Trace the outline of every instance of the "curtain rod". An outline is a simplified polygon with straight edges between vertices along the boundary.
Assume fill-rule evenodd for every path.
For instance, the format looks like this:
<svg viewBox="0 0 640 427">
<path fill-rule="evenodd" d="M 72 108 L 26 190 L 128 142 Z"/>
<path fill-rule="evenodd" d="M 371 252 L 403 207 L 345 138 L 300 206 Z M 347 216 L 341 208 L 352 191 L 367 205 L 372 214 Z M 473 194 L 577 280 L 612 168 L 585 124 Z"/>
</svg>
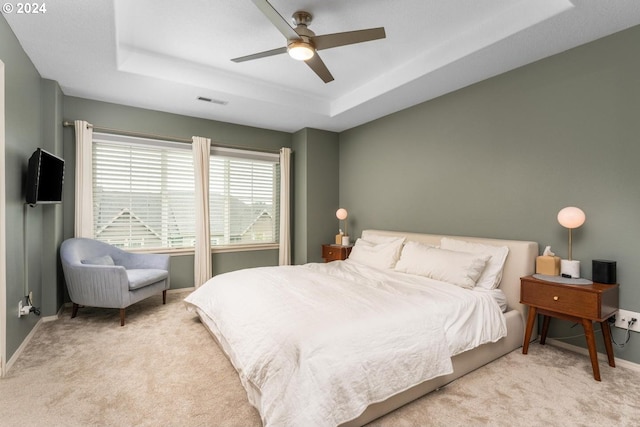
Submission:
<svg viewBox="0 0 640 427">
<path fill-rule="evenodd" d="M 135 137 L 157 139 L 191 144 L 193 140 L 178 137 L 136 132 L 105 127 L 88 124 L 88 127 L 92 128 L 96 131 L 110 132 L 116 134 Z M 280 150 L 273 150 L 234 145 L 213 143 L 212 141 L 211 146 L 214 147 L 228 148 L 244 150 L 249 150 L 267 153 L 273 153 L 278 154 Z M 75 122 L 65 121 L 63 123 L 63 127 L 75 127 Z"/>
</svg>

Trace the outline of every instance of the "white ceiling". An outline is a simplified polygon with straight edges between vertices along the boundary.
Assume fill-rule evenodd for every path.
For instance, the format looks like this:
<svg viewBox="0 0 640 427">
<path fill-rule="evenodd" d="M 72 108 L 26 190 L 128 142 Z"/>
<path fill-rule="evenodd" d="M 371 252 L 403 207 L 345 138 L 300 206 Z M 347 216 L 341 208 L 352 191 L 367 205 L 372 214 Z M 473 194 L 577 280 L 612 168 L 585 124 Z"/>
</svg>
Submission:
<svg viewBox="0 0 640 427">
<path fill-rule="evenodd" d="M 86 98 L 210 119 L 291 132 L 307 127 L 341 131 L 632 26 L 640 24 L 640 0 L 271 0 L 273 7 L 288 21 L 294 11 L 304 10 L 314 15 L 310 27 L 317 35 L 383 26 L 387 35 L 385 39 L 320 51 L 320 55 L 336 80 L 325 85 L 308 67 L 284 54 L 241 63 L 231 62 L 233 58 L 285 46 L 285 39 L 250 0 L 59 0 L 46 3 L 46 13 L 31 15 L 4 12 L 4 16 L 42 77 L 57 81 L 66 95 Z M 199 96 L 225 101 L 226 105 L 197 101 Z"/>
</svg>

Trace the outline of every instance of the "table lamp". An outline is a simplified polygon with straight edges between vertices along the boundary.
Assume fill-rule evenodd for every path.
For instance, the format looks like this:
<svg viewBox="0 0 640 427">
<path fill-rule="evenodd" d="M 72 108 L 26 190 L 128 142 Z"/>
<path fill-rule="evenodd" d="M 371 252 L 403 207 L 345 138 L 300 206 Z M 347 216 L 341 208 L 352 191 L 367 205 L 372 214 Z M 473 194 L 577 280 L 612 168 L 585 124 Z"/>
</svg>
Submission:
<svg viewBox="0 0 640 427">
<path fill-rule="evenodd" d="M 584 212 L 580 209 L 576 207 L 566 207 L 559 211 L 557 217 L 558 221 L 561 225 L 569 230 L 568 253 L 568 259 L 561 259 L 561 275 L 569 275 L 573 278 L 580 278 L 580 261 L 572 260 L 572 229 L 580 227 L 584 224 L 586 217 Z"/>
<path fill-rule="evenodd" d="M 347 220 L 348 214 L 347 210 L 343 208 L 339 208 L 336 212 L 336 216 L 339 220 L 343 220 L 344 222 L 345 230 L 344 234 L 342 238 L 342 245 L 349 245 L 349 237 L 347 231 Z"/>
</svg>

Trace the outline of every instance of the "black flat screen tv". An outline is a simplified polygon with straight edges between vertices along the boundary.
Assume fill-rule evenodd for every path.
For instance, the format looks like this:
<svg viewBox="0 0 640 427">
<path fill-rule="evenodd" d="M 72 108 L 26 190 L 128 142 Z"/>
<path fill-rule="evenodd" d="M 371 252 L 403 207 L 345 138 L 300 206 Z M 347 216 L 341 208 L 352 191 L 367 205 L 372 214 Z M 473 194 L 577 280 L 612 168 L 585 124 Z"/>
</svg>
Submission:
<svg viewBox="0 0 640 427">
<path fill-rule="evenodd" d="M 62 191 L 64 175 L 64 159 L 56 156 L 38 147 L 29 159 L 28 166 L 27 184 L 26 193 L 26 202 L 30 205 L 42 204 L 61 203 L 62 199 Z"/>
</svg>

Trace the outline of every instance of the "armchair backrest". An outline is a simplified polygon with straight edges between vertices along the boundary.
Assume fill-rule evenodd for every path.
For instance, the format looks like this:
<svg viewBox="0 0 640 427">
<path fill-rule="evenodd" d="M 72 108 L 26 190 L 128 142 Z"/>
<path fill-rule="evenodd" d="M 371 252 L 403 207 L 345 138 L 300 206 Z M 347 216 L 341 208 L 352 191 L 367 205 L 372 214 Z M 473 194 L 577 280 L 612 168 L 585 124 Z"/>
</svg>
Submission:
<svg viewBox="0 0 640 427">
<path fill-rule="evenodd" d="M 168 255 L 162 254 L 134 253 L 128 252 L 109 244 L 96 240 L 88 238 L 71 238 L 64 241 L 60 248 L 60 255 L 63 266 L 74 266 L 82 264 L 83 260 L 94 260 L 104 257 L 108 255 L 116 266 L 121 266 L 127 269 L 159 269 L 169 271 L 170 260 Z M 87 264 L 100 264 L 103 262 L 90 262 Z"/>
<path fill-rule="evenodd" d="M 91 259 L 107 255 L 111 257 L 116 265 L 122 265 L 122 261 L 126 258 L 127 253 L 116 247 L 100 241 L 88 238 L 70 238 L 63 242 L 60 249 L 60 256 L 63 264 L 66 263 L 70 265 L 79 264 L 84 260 Z"/>
</svg>

